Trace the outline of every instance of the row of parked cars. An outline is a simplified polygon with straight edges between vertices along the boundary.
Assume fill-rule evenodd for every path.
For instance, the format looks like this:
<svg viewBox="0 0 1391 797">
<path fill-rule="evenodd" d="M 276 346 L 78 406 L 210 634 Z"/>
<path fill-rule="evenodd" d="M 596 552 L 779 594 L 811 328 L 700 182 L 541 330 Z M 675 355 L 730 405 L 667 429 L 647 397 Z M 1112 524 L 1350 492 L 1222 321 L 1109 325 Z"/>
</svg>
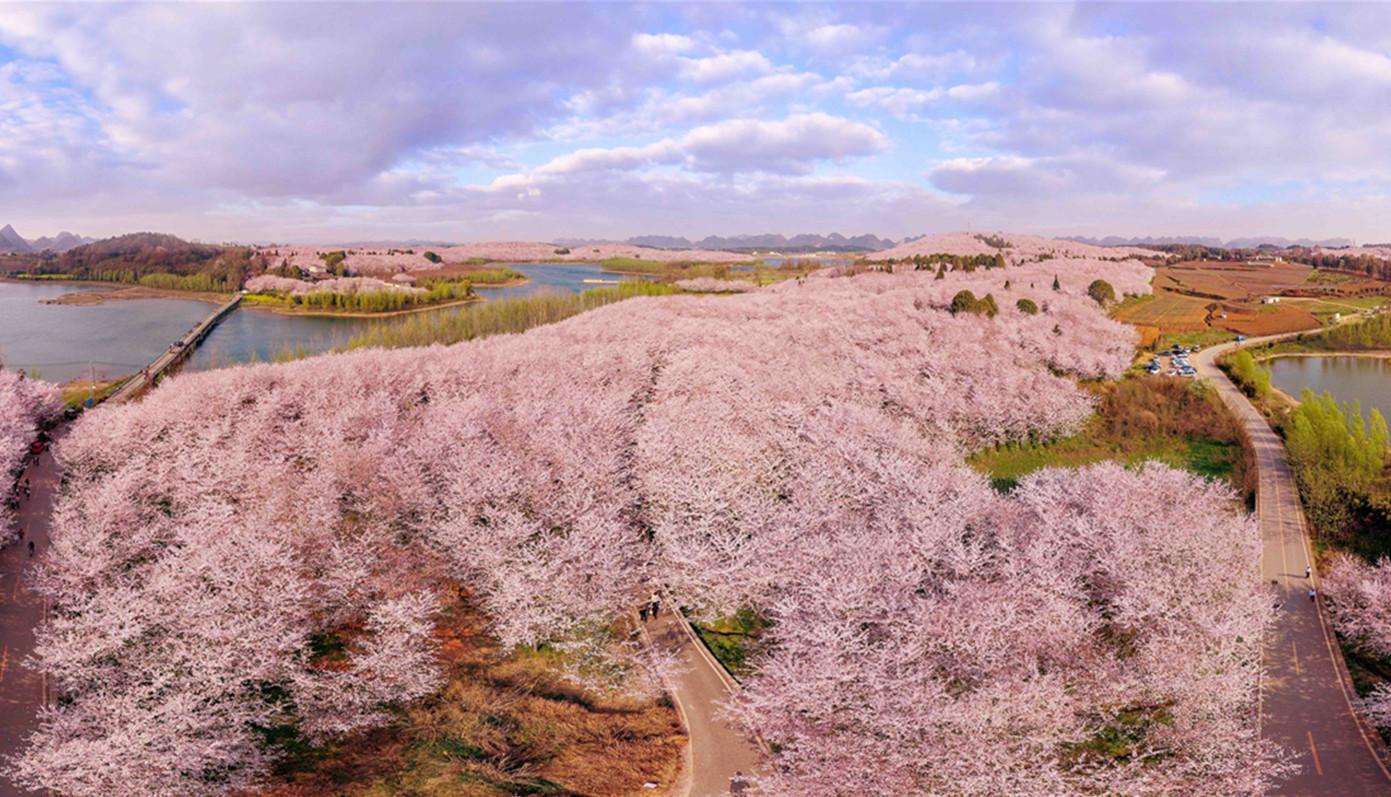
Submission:
<svg viewBox="0 0 1391 797">
<path fill-rule="evenodd" d="M 1157 375 L 1165 370 L 1159 358 L 1169 358 L 1169 367 L 1166 375 L 1190 378 L 1196 378 L 1197 370 L 1189 363 L 1188 354 L 1199 352 L 1202 346 L 1196 345 L 1185 347 L 1175 344 L 1170 349 L 1159 352 L 1148 364 L 1146 369 L 1150 374 Z"/>
</svg>

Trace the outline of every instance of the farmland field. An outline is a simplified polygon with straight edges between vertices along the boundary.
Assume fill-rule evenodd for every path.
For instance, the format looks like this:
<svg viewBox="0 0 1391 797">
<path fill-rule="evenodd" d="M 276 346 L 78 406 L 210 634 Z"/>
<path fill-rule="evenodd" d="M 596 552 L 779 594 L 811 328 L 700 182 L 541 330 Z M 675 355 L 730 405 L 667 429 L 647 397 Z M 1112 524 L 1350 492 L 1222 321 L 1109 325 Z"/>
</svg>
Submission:
<svg viewBox="0 0 1391 797">
<path fill-rule="evenodd" d="M 1225 262 L 1194 261 L 1156 267 L 1152 297 L 1129 299 L 1112 309 L 1113 318 L 1143 328 L 1159 329 L 1157 345 L 1186 344 L 1197 336 L 1204 342 L 1214 342 L 1232 334 L 1259 335 L 1313 329 L 1331 321 L 1334 313 L 1349 314 L 1387 302 L 1386 295 L 1367 295 L 1388 292 L 1389 285 L 1357 274 L 1313 269 L 1307 265 L 1284 262 L 1266 265 Z M 1262 298 L 1281 295 L 1280 303 L 1261 304 Z"/>
<path fill-rule="evenodd" d="M 1115 319 L 1135 325 L 1146 325 L 1158 327 L 1162 332 L 1197 331 L 1206 328 L 1207 306 L 1212 301 L 1171 293 L 1160 293 L 1150 298 L 1124 304 L 1113 313 Z"/>
</svg>

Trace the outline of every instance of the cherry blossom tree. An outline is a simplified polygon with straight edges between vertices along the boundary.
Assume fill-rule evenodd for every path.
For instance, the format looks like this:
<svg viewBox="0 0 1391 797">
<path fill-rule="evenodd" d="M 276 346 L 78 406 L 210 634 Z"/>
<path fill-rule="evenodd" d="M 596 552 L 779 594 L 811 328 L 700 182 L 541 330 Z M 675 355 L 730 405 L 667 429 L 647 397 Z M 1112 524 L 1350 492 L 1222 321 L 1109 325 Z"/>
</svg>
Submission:
<svg viewBox="0 0 1391 797">
<path fill-rule="evenodd" d="M 62 410 L 61 396 L 56 386 L 43 381 L 26 377 L 23 372 L 0 369 L 0 499 L 8 499 L 29 448 L 36 438 L 41 427 L 55 419 Z M 12 539 L 14 519 L 7 500 L 0 500 L 0 545 Z"/>
<path fill-rule="evenodd" d="M 267 738 L 292 731 L 314 740 L 376 725 L 393 705 L 427 694 L 440 682 L 429 631 L 440 594 L 460 583 L 478 597 L 503 645 L 550 643 L 563 651 L 572 678 L 597 689 L 651 690 L 666 661 L 624 634 L 622 618 L 660 580 L 692 611 L 716 614 L 751 606 L 772 619 L 770 649 L 730 711 L 780 748 L 760 786 L 769 793 L 1148 793 L 1253 791 L 1280 769 L 1254 732 L 1255 641 L 1267 615 L 1255 587 L 1255 533 L 1221 490 L 1165 468 L 1053 471 L 1027 479 L 1013 496 L 999 496 L 962 461 L 977 446 L 1073 433 L 1091 413 L 1091 401 L 1073 379 L 1119 375 L 1129 363 L 1134 333 L 1106 318 L 1084 289 L 1099 277 L 1128 292 L 1142 267 L 1130 262 L 1049 260 L 1000 270 L 816 275 L 736 296 L 637 298 L 522 334 L 421 349 L 354 353 L 172 377 L 137 405 L 103 408 L 81 421 L 58 451 L 67 472 L 40 581 L 55 610 L 40 632 L 36 662 L 61 693 L 14 770 L 22 783 L 80 797 L 122 789 L 147 794 L 219 794 L 257 784 L 276 754 Z M 1000 296 L 997 316 L 950 315 L 950 297 L 962 289 Z M 1162 495 L 1191 495 L 1180 518 Z M 1025 294 L 1040 302 L 1036 316 L 1015 309 Z M 1058 292 L 1030 289 L 1058 271 Z M 1108 753 L 1097 740 L 1119 734 L 1125 742 Z"/>
<path fill-rule="evenodd" d="M 1337 554 L 1333 558 L 1322 581 L 1323 593 L 1328 600 L 1329 614 L 1336 629 L 1351 643 L 1376 656 L 1391 656 L 1391 560 L 1384 558 L 1371 565 L 1349 554 Z M 1379 727 L 1391 728 L 1391 689 L 1382 683 L 1363 699 L 1363 706 L 1369 719 Z"/>
</svg>

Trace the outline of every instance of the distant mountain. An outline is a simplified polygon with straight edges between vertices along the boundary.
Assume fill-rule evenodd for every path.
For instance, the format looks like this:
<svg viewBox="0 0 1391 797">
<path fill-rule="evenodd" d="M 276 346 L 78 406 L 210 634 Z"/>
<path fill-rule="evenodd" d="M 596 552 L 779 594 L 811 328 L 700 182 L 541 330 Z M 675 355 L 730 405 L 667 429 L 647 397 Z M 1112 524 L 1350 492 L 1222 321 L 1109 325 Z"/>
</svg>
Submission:
<svg viewBox="0 0 1391 797">
<path fill-rule="evenodd" d="M 19 235 L 11 225 L 6 225 L 0 232 L 0 253 L 36 253 L 45 252 L 62 253 L 82 244 L 92 243 L 95 239 L 76 235 L 65 231 L 53 237 L 44 237 L 28 240 Z"/>
<path fill-rule="evenodd" d="M 1060 239 L 1100 246 L 1140 246 L 1193 245 L 1231 249 L 1252 249 L 1264 247 L 1278 248 L 1295 247 L 1340 247 L 1351 246 L 1354 242 L 1345 238 L 1334 238 L 1318 240 L 1303 238 L 1293 240 L 1281 237 L 1263 236 L 1231 239 L 1227 241 L 1214 237 L 1190 236 L 1130 237 L 1108 236 L 1100 239 L 1083 236 L 1064 236 Z"/>
<path fill-rule="evenodd" d="M 0 231 L 0 253 L 29 253 L 34 250 L 27 241 L 17 233 L 11 225 L 7 224 Z"/>
<path fill-rule="evenodd" d="M 36 252 L 50 251 L 56 253 L 62 253 L 79 246 L 95 242 L 96 239 L 84 236 L 79 236 L 70 232 L 64 231 L 53 237 L 42 237 L 29 241 L 31 248 Z"/>
</svg>

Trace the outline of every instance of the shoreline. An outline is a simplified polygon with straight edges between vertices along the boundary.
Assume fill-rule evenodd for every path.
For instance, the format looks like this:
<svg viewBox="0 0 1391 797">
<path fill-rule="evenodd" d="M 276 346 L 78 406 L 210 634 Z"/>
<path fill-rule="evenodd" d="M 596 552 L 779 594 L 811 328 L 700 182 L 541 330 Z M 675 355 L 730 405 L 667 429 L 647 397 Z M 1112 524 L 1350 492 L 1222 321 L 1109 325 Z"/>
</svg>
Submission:
<svg viewBox="0 0 1391 797">
<path fill-rule="evenodd" d="M 193 291 L 182 291 L 164 288 L 156 288 L 135 284 L 107 282 L 94 280 L 56 279 L 26 279 L 7 276 L 0 278 L 0 282 L 14 284 L 37 285 L 61 285 L 99 288 L 95 290 L 70 293 L 53 299 L 41 300 L 41 303 L 76 306 L 96 306 L 109 301 L 120 301 L 165 298 L 194 300 L 214 304 L 224 304 L 232 294 L 228 293 Z"/>
<path fill-rule="evenodd" d="M 253 311 L 262 311 L 284 316 L 302 317 L 351 318 L 376 319 L 388 318 L 454 307 L 488 301 L 483 296 L 385 312 L 331 311 L 314 310 L 308 312 L 271 304 L 260 304 L 254 301 L 242 303 L 242 309 Z"/>
<path fill-rule="evenodd" d="M 1253 359 L 1259 362 L 1282 358 L 1346 357 L 1372 359 L 1391 359 L 1391 350 L 1358 350 L 1354 351 L 1297 352 L 1287 352 L 1267 353 L 1259 355 L 1253 355 Z"/>
</svg>

